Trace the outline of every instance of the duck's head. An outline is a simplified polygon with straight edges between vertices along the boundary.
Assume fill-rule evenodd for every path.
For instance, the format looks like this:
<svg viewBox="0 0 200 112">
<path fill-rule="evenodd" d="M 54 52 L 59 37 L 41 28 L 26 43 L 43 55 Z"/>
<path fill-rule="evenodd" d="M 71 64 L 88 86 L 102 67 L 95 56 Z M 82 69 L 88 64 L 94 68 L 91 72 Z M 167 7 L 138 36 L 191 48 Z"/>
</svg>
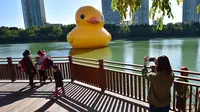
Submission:
<svg viewBox="0 0 200 112">
<path fill-rule="evenodd" d="M 77 12 L 76 13 L 76 22 L 78 26 L 103 26 L 104 24 L 104 18 L 100 11 L 99 11 L 93 7 L 91 6 L 84 6 L 80 8 L 79 8 Z"/>
</svg>

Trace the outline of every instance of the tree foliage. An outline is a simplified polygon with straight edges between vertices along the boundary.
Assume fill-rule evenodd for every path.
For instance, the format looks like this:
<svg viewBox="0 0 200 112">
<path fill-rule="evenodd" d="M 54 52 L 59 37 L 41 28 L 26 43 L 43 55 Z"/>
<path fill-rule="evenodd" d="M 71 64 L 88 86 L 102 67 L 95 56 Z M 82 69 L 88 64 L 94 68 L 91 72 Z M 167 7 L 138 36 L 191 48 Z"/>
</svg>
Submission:
<svg viewBox="0 0 200 112">
<path fill-rule="evenodd" d="M 113 39 L 141 39 L 162 38 L 172 37 L 176 38 L 183 37 L 199 37 L 200 35 L 200 23 L 196 22 L 192 23 L 175 23 L 177 24 L 170 23 L 168 24 L 163 26 L 163 30 L 158 30 L 157 31 L 156 26 L 148 25 L 134 25 L 128 26 L 130 32 L 120 32 L 121 27 L 117 25 L 113 24 L 106 24 L 104 25 L 105 29 L 109 31 L 111 34 Z M 36 27 L 34 26 L 30 28 L 25 30 L 16 28 L 14 27 L 0 27 L 0 43 L 6 43 L 27 42 L 31 42 L 56 41 L 66 41 L 66 37 L 69 32 L 77 25 L 73 24 L 71 25 L 67 25 L 60 27 L 54 26 L 50 26 Z"/>
<path fill-rule="evenodd" d="M 152 0 L 152 5 L 149 12 L 149 18 L 151 18 L 153 20 L 157 20 L 157 29 L 162 30 L 163 28 L 163 20 L 165 16 L 166 16 L 173 19 L 174 17 L 172 13 L 171 4 L 170 0 Z M 118 11 L 120 15 L 121 21 L 122 24 L 125 25 L 123 19 L 126 18 L 127 18 L 127 16 L 126 14 L 128 10 L 129 7 L 130 11 L 130 15 L 134 16 L 138 10 L 141 6 L 141 0 L 112 0 L 111 6 L 114 11 Z M 185 0 L 176 0 L 178 5 L 180 5 Z M 199 13 L 200 11 L 200 5 L 198 5 L 197 8 L 197 13 Z"/>
</svg>

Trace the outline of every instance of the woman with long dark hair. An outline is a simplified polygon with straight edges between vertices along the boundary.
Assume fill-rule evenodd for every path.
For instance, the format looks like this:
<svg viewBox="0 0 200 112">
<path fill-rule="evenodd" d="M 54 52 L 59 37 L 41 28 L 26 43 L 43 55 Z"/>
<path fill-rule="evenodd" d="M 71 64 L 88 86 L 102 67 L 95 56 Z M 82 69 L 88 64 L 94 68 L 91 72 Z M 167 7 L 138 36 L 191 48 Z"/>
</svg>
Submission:
<svg viewBox="0 0 200 112">
<path fill-rule="evenodd" d="M 174 81 L 174 74 L 173 74 L 171 66 L 169 60 L 167 56 L 162 56 L 158 57 L 158 59 L 154 61 L 155 63 L 155 70 L 153 70 L 150 72 L 149 73 L 146 66 L 146 62 L 150 60 L 149 59 L 147 56 L 144 59 L 144 63 L 145 63 L 144 67 L 142 71 L 142 75 L 148 80 L 150 81 L 150 84 L 148 92 L 148 101 L 150 105 L 150 112 L 169 112 L 171 99 L 171 95 L 170 90 L 172 85 Z"/>
<path fill-rule="evenodd" d="M 36 73 L 36 70 L 32 60 L 30 56 L 31 52 L 30 50 L 25 50 L 23 54 L 21 55 L 23 55 L 23 59 L 22 59 L 24 63 L 25 67 L 26 65 L 26 69 L 25 72 L 27 76 L 28 74 L 29 78 L 29 84 L 32 88 L 34 86 L 33 79 Z"/>
</svg>

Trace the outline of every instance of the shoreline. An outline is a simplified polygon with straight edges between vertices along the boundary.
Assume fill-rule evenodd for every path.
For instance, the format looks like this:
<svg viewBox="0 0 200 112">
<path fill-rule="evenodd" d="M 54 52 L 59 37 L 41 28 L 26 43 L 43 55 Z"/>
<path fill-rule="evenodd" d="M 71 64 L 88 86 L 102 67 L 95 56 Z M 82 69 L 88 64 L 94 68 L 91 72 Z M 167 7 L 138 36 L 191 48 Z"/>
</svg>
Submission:
<svg viewBox="0 0 200 112">
<path fill-rule="evenodd" d="M 200 36 L 185 37 L 181 37 L 183 36 L 179 37 L 156 37 L 148 38 L 142 37 L 138 37 L 130 38 L 132 37 L 120 38 L 114 38 L 110 41 L 121 40 L 126 40 L 129 41 L 127 40 L 132 41 L 145 41 L 153 39 L 185 39 L 196 38 L 200 38 Z M 56 42 L 67 42 L 67 39 L 66 41 L 58 40 L 53 40 L 45 41 L 47 40 L 43 40 L 41 41 L 17 41 L 13 42 L 15 41 L 9 42 L 0 42 L 0 45 L 9 44 L 19 44 L 34 43 L 41 43 Z"/>
</svg>

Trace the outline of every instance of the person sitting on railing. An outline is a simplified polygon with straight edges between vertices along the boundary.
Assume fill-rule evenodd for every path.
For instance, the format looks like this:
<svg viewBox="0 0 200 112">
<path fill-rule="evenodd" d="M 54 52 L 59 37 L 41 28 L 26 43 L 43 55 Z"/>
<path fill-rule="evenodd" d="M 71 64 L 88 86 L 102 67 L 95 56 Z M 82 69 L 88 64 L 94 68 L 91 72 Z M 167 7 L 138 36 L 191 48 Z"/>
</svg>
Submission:
<svg viewBox="0 0 200 112">
<path fill-rule="evenodd" d="M 52 67 L 54 72 L 55 86 L 55 92 L 54 96 L 57 97 L 58 95 L 58 87 L 61 87 L 62 93 L 64 95 L 65 95 L 65 91 L 63 85 L 63 80 L 62 82 L 63 79 L 62 74 L 57 65 L 53 65 Z"/>
<path fill-rule="evenodd" d="M 171 97 L 171 93 L 170 90 L 174 80 L 174 74 L 173 74 L 171 66 L 169 60 L 167 56 L 161 56 L 156 60 L 157 59 L 152 60 L 155 64 L 155 70 L 153 70 L 149 72 L 148 71 L 146 64 L 147 61 L 150 61 L 147 55 L 145 58 L 144 56 L 144 68 L 142 69 L 142 73 L 143 77 L 145 77 L 149 82 L 150 80 L 150 85 L 148 91 L 148 101 L 150 105 L 150 112 L 168 112 L 170 108 Z"/>
<path fill-rule="evenodd" d="M 177 97 L 176 107 L 177 109 L 182 111 L 183 112 L 187 111 L 186 110 L 186 101 L 188 98 L 189 94 L 189 90 L 187 86 L 183 84 L 176 83 L 175 88 L 176 86 L 176 99 Z M 180 78 L 178 79 L 177 80 L 177 81 L 188 82 L 190 82 L 186 79 L 184 78 Z M 181 69 L 182 70 L 188 71 L 188 68 L 186 66 L 182 66 Z M 188 73 L 185 73 L 181 72 L 181 76 L 188 76 Z"/>
<path fill-rule="evenodd" d="M 23 54 L 24 58 L 23 56 L 23 59 L 22 59 L 26 67 L 26 71 L 25 72 L 29 77 L 29 83 L 32 88 L 34 86 L 33 79 L 36 73 L 36 70 L 32 60 L 30 56 L 31 52 L 30 50 L 25 50 Z"/>
</svg>

